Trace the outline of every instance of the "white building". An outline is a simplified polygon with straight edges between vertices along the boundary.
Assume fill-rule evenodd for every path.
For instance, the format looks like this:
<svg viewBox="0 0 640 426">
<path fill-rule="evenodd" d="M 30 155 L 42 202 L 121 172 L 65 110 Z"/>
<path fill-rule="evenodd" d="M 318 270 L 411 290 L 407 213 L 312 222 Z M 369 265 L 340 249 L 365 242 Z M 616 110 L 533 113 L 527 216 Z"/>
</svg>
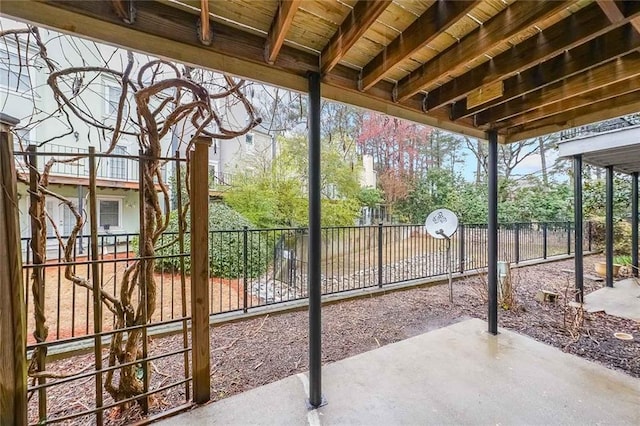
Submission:
<svg viewBox="0 0 640 426">
<path fill-rule="evenodd" d="M 72 114 L 67 118 L 58 111 L 58 105 L 47 82 L 50 71 L 39 57 L 34 43 L 17 43 L 14 37 L 4 37 L 0 49 L 0 98 L 2 102 L 2 112 L 20 120 L 14 140 L 14 151 L 25 150 L 29 144 L 41 145 L 36 150 L 52 154 L 38 157 L 38 167 L 41 171 L 45 163 L 56 153 L 86 153 L 91 145 L 102 153 L 110 143 L 110 132 L 98 129 Z M 100 158 L 98 162 L 97 182 L 98 222 L 100 233 L 122 234 L 139 232 L 138 162 L 125 158 Z M 47 47 L 47 56 L 63 68 L 70 66 L 104 66 L 121 71 L 126 63 L 126 54 L 111 47 L 52 32 L 41 30 L 41 35 Z M 119 82 L 108 73 L 87 72 L 75 73 L 81 93 L 77 98 L 76 105 L 82 115 L 108 127 L 114 123 L 121 90 Z M 67 198 L 86 211 L 89 176 L 88 158 L 76 162 L 55 164 L 50 172 L 49 188 Z M 46 212 L 63 236 L 70 233 L 75 220 L 67 206 L 52 197 L 47 197 Z M 23 184 L 18 184 L 21 233 L 24 238 L 30 235 L 29 204 L 28 188 Z M 138 142 L 136 136 L 123 133 L 112 153 L 133 156 L 138 155 Z M 2 29 L 25 28 L 24 24 L 0 18 Z M 19 174 L 28 175 L 23 156 L 16 159 Z M 68 81 L 59 80 L 61 90 L 66 93 L 77 89 L 68 86 Z M 135 56 L 136 65 L 147 61 L 147 57 Z M 171 143 L 169 136 L 164 144 L 168 154 Z M 49 236 L 53 237 L 53 227 L 48 226 Z M 84 231 L 86 236 L 89 227 L 86 223 Z M 19 37 L 23 42 L 27 37 Z"/>
<path fill-rule="evenodd" d="M 14 37 L 4 37 L 0 50 L 0 93 L 2 100 L 2 112 L 21 120 L 16 130 L 15 151 L 25 150 L 28 144 L 38 144 L 38 151 L 52 154 L 38 157 L 39 169 L 56 153 L 87 153 L 90 146 L 94 146 L 97 152 L 103 152 L 110 143 L 109 131 L 104 132 L 74 115 L 53 117 L 47 115 L 57 110 L 58 105 L 47 82 L 50 71 L 38 56 L 35 43 L 18 45 Z M 98 224 L 101 234 L 137 234 L 139 227 L 138 162 L 133 159 L 111 157 L 98 160 Z M 260 167 L 269 167 L 277 152 L 275 137 L 262 127 L 258 126 L 247 133 L 230 139 L 216 139 L 210 149 L 210 173 L 213 183 L 219 185 L 231 185 L 234 175 Z M 126 53 L 108 46 L 44 30 L 40 31 L 47 48 L 47 56 L 64 68 L 71 66 L 96 67 L 107 66 L 115 71 L 123 70 L 127 62 Z M 120 83 L 108 73 L 77 72 L 78 87 L 82 89 L 81 103 L 76 102 L 76 107 L 88 118 L 108 127 L 114 124 L 121 91 Z M 88 159 L 84 158 L 76 162 L 54 164 L 50 174 L 50 188 L 86 211 L 89 180 Z M 246 126 L 250 117 L 243 103 L 227 99 L 215 100 L 217 109 L 226 128 L 238 130 Z M 62 235 L 69 235 L 76 220 L 67 206 L 52 197 L 48 197 L 46 207 L 47 213 Z M 185 150 L 181 141 L 190 132 L 190 123 L 180 125 L 163 140 L 163 154 L 170 157 L 177 150 Z M 21 236 L 30 237 L 29 201 L 28 189 L 24 184 L 19 184 Z M 113 154 L 137 156 L 139 147 L 136 135 L 121 134 Z M 375 175 L 371 158 L 364 157 L 361 178 L 362 187 L 375 187 Z M 137 77 L 137 67 L 149 61 L 147 56 L 134 54 L 134 69 L 130 76 Z M 24 24 L 0 18 L 2 29 L 25 28 Z M 76 80 L 71 84 L 68 80 L 59 84 L 65 93 L 73 92 Z M 124 107 L 131 121 L 134 117 L 133 99 Z M 18 157 L 18 171 L 25 174 L 29 171 L 24 165 L 24 157 Z M 51 243 L 55 245 L 53 227 L 48 226 Z M 88 223 L 82 232 L 88 236 Z M 25 61 L 30 67 L 20 67 Z M 170 173 L 173 168 L 168 166 L 166 173 Z"/>
<path fill-rule="evenodd" d="M 267 167 L 276 155 L 276 146 L 275 137 L 258 125 L 246 134 L 229 139 L 216 139 L 210 150 L 210 172 L 215 184 L 229 185 L 233 184 L 233 176 L 240 172 L 251 172 L 253 168 L 263 165 Z M 243 104 L 236 104 L 228 107 L 224 118 L 227 127 L 235 129 L 243 128 L 250 118 Z"/>
</svg>

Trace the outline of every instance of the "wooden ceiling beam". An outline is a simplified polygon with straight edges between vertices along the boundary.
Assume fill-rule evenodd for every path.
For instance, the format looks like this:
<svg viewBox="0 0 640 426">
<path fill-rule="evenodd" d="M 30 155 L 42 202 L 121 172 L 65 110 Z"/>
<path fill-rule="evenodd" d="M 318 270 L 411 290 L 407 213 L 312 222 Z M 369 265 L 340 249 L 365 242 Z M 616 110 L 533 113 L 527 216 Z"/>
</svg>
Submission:
<svg viewBox="0 0 640 426">
<path fill-rule="evenodd" d="M 2 15 L 59 31 L 92 39 L 188 64 L 222 72 L 304 93 L 308 90 L 307 72 L 319 72 L 318 56 L 285 44 L 281 49 L 276 65 L 267 65 L 264 60 L 265 36 L 220 22 L 216 23 L 214 42 L 209 47 L 200 43 L 194 31 L 194 20 L 199 18 L 200 13 L 196 9 L 175 7 L 170 3 L 150 1 L 137 2 L 137 19 L 132 25 L 126 25 L 114 14 L 109 3 L 100 1 L 80 1 L 2 0 Z M 435 111 L 430 114 L 423 114 L 421 98 L 416 97 L 401 103 L 391 103 L 392 84 L 382 80 L 368 92 L 360 92 L 357 87 L 359 71 L 338 64 L 322 81 L 322 96 L 327 99 L 377 111 L 382 113 L 478 138 L 485 136 L 483 131 L 473 128 L 471 121 L 450 122 L 445 111 Z"/>
<path fill-rule="evenodd" d="M 399 82 L 397 99 L 401 101 L 405 100 L 453 72 L 460 72 L 471 61 L 527 28 L 566 8 L 568 3 L 560 1 L 542 2 L 518 1 L 510 6 L 469 34 L 460 41 L 411 73 Z"/>
<path fill-rule="evenodd" d="M 597 0 L 597 3 L 608 18 L 613 24 L 624 19 L 624 15 L 622 11 L 619 3 L 621 2 L 610 0 Z M 631 21 L 631 25 L 635 28 L 636 31 L 640 33 L 640 19 L 636 18 Z"/>
<path fill-rule="evenodd" d="M 624 15 L 614 1 L 610 0 L 596 0 L 596 2 L 611 22 L 616 22 L 624 19 Z"/>
<path fill-rule="evenodd" d="M 589 5 L 561 21 L 546 29 L 537 35 L 528 39 L 464 74 L 429 92 L 426 101 L 426 110 L 430 110 L 441 107 L 458 100 L 464 97 L 474 90 L 486 85 L 508 78 L 533 66 L 589 41 L 627 23 L 640 15 L 640 2 L 632 2 L 627 8 L 627 14 L 624 19 L 612 24 L 596 4 Z"/>
<path fill-rule="evenodd" d="M 302 0 L 281 0 L 273 20 L 265 42 L 265 59 L 267 63 L 271 64 L 275 63 L 276 59 L 284 42 L 286 35 L 289 29 Z"/>
<path fill-rule="evenodd" d="M 321 73 L 325 74 L 332 70 L 347 53 L 351 48 L 363 35 L 392 2 L 391 0 L 359 0 L 344 20 L 329 42 L 322 51 L 320 58 L 320 65 Z"/>
<path fill-rule="evenodd" d="M 485 126 L 501 128 L 506 125 L 498 123 L 527 112 L 542 108 L 547 105 L 614 83 L 640 75 L 640 56 L 636 51 L 626 56 L 601 65 L 583 73 L 578 74 L 537 91 L 528 94 L 521 97 L 480 112 L 474 116 L 474 124 L 479 127 Z"/>
<path fill-rule="evenodd" d="M 394 84 L 383 80 L 366 92 L 361 92 L 358 87 L 358 81 L 352 77 L 355 70 L 339 65 L 330 73 L 323 77 L 322 94 L 323 98 L 345 103 L 366 109 L 381 112 L 396 117 L 471 136 L 470 132 L 478 139 L 486 136 L 485 132 L 472 126 L 471 118 L 459 123 L 454 123 L 448 120 L 446 114 L 429 115 L 422 113 L 422 98 L 418 96 L 412 98 L 402 103 L 395 103 L 390 101 L 390 94 Z M 455 127 L 449 127 L 453 124 L 459 124 Z M 503 141 L 500 135 L 498 140 Z"/>
<path fill-rule="evenodd" d="M 510 143 L 564 130 L 569 128 L 576 127 L 625 115 L 640 111 L 640 89 L 621 96 L 593 103 L 584 107 L 578 108 L 528 123 L 522 126 L 518 126 L 507 130 L 505 138 L 505 143 Z"/>
<path fill-rule="evenodd" d="M 640 48 L 640 35 L 629 24 L 615 29 L 589 42 L 568 51 L 534 67 L 528 69 L 517 75 L 504 80 L 503 94 L 500 98 L 492 100 L 473 108 L 468 108 L 466 97 L 458 101 L 451 106 L 450 118 L 454 120 L 471 116 L 479 112 L 543 88 L 549 85 L 614 59 L 625 55 Z"/>
<path fill-rule="evenodd" d="M 401 34 L 397 37 L 364 67 L 360 83 L 361 89 L 366 91 L 383 78 L 399 63 L 427 45 L 443 31 L 458 21 L 479 4 L 480 0 L 468 1 L 452 1 L 438 0 L 417 19 Z"/>
<path fill-rule="evenodd" d="M 584 107 L 599 102 L 622 96 L 640 89 L 640 74 L 631 78 L 622 80 L 615 83 L 606 85 L 562 100 L 528 112 L 504 121 L 498 122 L 496 128 L 515 128 L 537 120 L 552 116 L 568 111 Z"/>
</svg>

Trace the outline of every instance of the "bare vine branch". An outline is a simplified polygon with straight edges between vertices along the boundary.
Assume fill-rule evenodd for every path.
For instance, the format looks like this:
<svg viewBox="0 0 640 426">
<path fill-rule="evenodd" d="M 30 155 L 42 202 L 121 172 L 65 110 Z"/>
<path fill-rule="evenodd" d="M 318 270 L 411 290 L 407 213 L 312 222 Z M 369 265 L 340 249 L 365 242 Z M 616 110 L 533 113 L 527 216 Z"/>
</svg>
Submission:
<svg viewBox="0 0 640 426">
<path fill-rule="evenodd" d="M 117 401 L 139 395 L 144 390 L 135 365 L 142 357 L 142 328 L 133 326 L 145 326 L 154 314 L 156 293 L 154 257 L 161 237 L 169 225 L 170 191 L 164 177 L 163 142 L 169 135 L 179 136 L 180 149 L 186 153 L 187 193 L 190 193 L 189 182 L 191 148 L 196 138 L 206 136 L 218 139 L 228 139 L 244 134 L 261 122 L 250 102 L 243 92 L 244 81 L 202 70 L 194 70 L 168 61 L 116 50 L 104 55 L 98 45 L 78 41 L 71 37 L 54 35 L 45 39 L 38 28 L 30 26 L 22 29 L 0 31 L 0 39 L 14 38 L 19 47 L 17 65 L 21 73 L 29 73 L 32 68 L 47 73 L 46 85 L 30 87 L 32 97 L 46 97 L 53 100 L 51 110 L 43 111 L 36 103 L 22 130 L 29 131 L 50 122 L 55 122 L 60 133 L 43 136 L 36 146 L 42 147 L 54 141 L 66 141 L 73 136 L 76 143 L 82 135 L 87 142 L 98 146 L 101 155 L 111 154 L 124 137 L 134 138 L 138 143 L 141 153 L 140 181 L 141 222 L 144 230 L 138 241 L 138 257 L 127 264 L 114 290 L 109 292 L 96 277 L 85 276 L 74 268 L 76 244 L 86 222 L 86 214 L 68 197 L 61 194 L 50 183 L 59 165 L 81 164 L 89 155 L 83 152 L 70 156 L 51 156 L 34 175 L 37 182 L 30 182 L 29 163 L 25 154 L 24 166 L 18 174 L 18 181 L 35 188 L 29 214 L 40 238 L 32 243 L 33 254 L 44 264 L 47 256 L 46 237 L 49 228 L 63 253 L 64 277 L 74 286 L 98 293 L 102 303 L 114 316 L 114 332 L 110 343 L 108 361 L 110 368 L 105 376 L 105 390 Z M 38 344 L 48 339 L 47 318 L 39 297 L 44 288 L 44 277 L 33 273 L 31 287 L 34 304 L 34 319 L 41 333 L 34 336 Z M 120 91 L 113 116 L 106 120 L 92 108 L 91 97 L 103 99 L 104 79 L 119 85 Z M 53 199 L 70 212 L 72 220 L 70 234 L 64 236 L 45 207 L 47 199 Z M 46 354 L 46 346 L 37 346 L 28 370 L 31 379 L 70 377 L 64 373 L 45 370 L 35 359 Z M 249 118 L 239 129 L 227 120 L 224 108 L 240 104 Z M 187 199 L 178 215 L 179 221 L 186 226 L 186 214 L 190 204 Z M 21 146 L 35 142 L 18 137 Z M 92 52 L 87 58 L 81 54 L 85 49 Z M 62 56 L 52 58 L 50 51 Z"/>
</svg>

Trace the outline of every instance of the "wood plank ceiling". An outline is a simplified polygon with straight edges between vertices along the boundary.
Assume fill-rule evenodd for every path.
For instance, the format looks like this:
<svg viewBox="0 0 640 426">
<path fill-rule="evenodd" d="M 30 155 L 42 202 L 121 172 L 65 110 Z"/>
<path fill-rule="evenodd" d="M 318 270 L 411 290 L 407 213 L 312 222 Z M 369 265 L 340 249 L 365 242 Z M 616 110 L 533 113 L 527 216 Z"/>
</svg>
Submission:
<svg viewBox="0 0 640 426">
<path fill-rule="evenodd" d="M 308 71 L 321 72 L 324 97 L 481 138 L 490 129 L 496 130 L 502 143 L 515 141 L 640 110 L 640 1 L 576 0 L 564 1 L 492 0 L 145 0 L 70 1 L 66 0 L 2 0 L 1 14 L 41 25 L 304 92 Z"/>
</svg>

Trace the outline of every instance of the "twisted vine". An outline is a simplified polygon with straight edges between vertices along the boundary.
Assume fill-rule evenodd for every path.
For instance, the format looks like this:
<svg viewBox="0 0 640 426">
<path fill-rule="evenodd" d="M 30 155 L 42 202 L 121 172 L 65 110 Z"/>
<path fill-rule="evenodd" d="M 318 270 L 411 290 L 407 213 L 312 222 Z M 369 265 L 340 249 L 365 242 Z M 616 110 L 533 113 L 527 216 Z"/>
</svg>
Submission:
<svg viewBox="0 0 640 426">
<path fill-rule="evenodd" d="M 115 317 L 114 331 L 109 347 L 108 364 L 111 368 L 106 372 L 104 388 L 116 402 L 143 394 L 143 380 L 139 377 L 137 364 L 142 361 L 142 326 L 149 323 L 156 307 L 156 290 L 154 258 L 159 240 L 169 223 L 170 193 L 161 173 L 164 165 L 162 140 L 172 132 L 178 134 L 188 159 L 194 139 L 203 135 L 218 139 L 228 139 L 247 133 L 260 122 L 251 104 L 242 92 L 244 81 L 225 76 L 217 77 L 210 73 L 208 78 L 195 81 L 191 67 L 183 70 L 176 64 L 161 59 L 147 59 L 138 69 L 134 79 L 135 59 L 133 53 L 127 51 L 125 65 L 122 71 L 110 67 L 106 59 L 102 65 L 72 64 L 64 68 L 49 56 L 47 46 L 36 27 L 29 27 L 23 30 L 0 31 L 0 41 L 5 37 L 21 38 L 38 53 L 32 57 L 25 54 L 18 65 L 28 71 L 35 61 L 44 63 L 48 74 L 45 88 L 56 102 L 55 110 L 37 113 L 44 118 L 37 120 L 31 118 L 27 121 L 33 127 L 54 119 L 65 123 L 65 131 L 41 142 L 39 146 L 76 132 L 74 117 L 99 135 L 106 147 L 100 154 L 111 154 L 123 135 L 137 138 L 141 152 L 141 230 L 138 258 L 128 264 L 120 280 L 118 291 L 110 292 L 100 284 L 97 288 L 90 279 L 73 268 L 74 254 L 79 235 L 86 222 L 86 212 L 81 211 L 72 201 L 51 189 L 49 182 L 53 167 L 59 163 L 77 163 L 86 159 L 86 153 L 71 157 L 49 158 L 41 171 L 36 171 L 35 193 L 28 213 L 40 237 L 31 241 L 35 262 L 45 264 L 47 227 L 51 227 L 64 256 L 64 276 L 73 285 L 98 293 L 102 303 Z M 82 95 L 91 92 L 91 86 L 102 75 L 120 83 L 121 90 L 114 123 L 106 123 L 83 106 Z M 44 289 L 44 274 L 32 274 L 31 281 L 36 329 L 34 337 L 38 344 L 48 339 L 47 317 L 39 296 Z M 217 110 L 213 100 L 232 100 L 243 105 L 249 119 L 242 129 L 233 129 L 226 124 L 224 114 Z M 45 208 L 47 197 L 55 199 L 67 207 L 74 218 L 71 234 L 63 236 Z M 62 373 L 46 371 L 37 360 L 46 355 L 46 346 L 36 346 L 27 372 L 32 379 L 66 377 Z M 26 169 L 18 170 L 18 181 L 30 186 L 28 161 Z M 187 200 L 178 216 L 184 225 L 189 204 Z M 126 106 L 132 99 L 136 115 L 130 116 Z M 185 136 L 186 122 L 191 128 Z M 187 178 L 191 170 L 187 161 Z"/>
</svg>

